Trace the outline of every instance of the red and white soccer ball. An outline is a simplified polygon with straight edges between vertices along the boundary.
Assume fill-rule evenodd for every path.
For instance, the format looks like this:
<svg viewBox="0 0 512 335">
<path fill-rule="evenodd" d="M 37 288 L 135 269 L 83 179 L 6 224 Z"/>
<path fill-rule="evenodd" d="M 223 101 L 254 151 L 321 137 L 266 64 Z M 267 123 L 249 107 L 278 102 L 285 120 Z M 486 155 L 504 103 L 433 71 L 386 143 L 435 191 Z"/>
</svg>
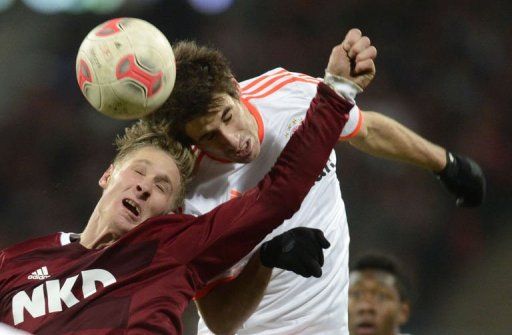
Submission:
<svg viewBox="0 0 512 335">
<path fill-rule="evenodd" d="M 103 23 L 96 27 L 86 36 L 79 49 L 76 61 L 76 71 L 78 84 L 84 95 L 94 108 L 107 116 L 117 119 L 135 119 L 145 116 L 160 107 L 170 95 L 174 85 L 176 74 L 174 55 L 170 44 L 166 37 L 153 25 L 143 20 L 134 18 L 116 18 Z"/>
</svg>

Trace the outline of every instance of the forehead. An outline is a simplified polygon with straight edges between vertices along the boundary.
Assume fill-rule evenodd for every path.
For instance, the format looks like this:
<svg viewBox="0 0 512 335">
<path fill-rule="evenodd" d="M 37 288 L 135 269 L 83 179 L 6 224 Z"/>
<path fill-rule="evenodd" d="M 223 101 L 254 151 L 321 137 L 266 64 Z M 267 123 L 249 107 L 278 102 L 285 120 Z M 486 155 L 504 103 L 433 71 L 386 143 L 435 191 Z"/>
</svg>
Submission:
<svg viewBox="0 0 512 335">
<path fill-rule="evenodd" d="M 125 157 L 121 160 L 120 165 L 125 166 L 136 164 L 146 165 L 151 167 L 157 171 L 157 173 L 167 175 L 172 178 L 177 176 L 179 179 L 179 171 L 175 161 L 170 154 L 159 148 L 152 146 L 145 146 L 133 150 Z"/>
<path fill-rule="evenodd" d="M 207 113 L 201 115 L 187 122 L 185 126 L 185 132 L 193 138 L 196 137 L 202 133 L 211 130 L 221 123 L 222 114 L 225 108 L 234 105 L 234 100 L 231 96 L 226 93 L 217 93 L 213 95 L 213 105 L 208 109 Z"/>
<path fill-rule="evenodd" d="M 396 278 L 391 274 L 383 271 L 377 270 L 360 270 L 356 271 L 351 271 L 349 278 L 350 287 L 367 288 L 374 287 L 390 289 L 397 291 L 397 287 Z"/>
</svg>

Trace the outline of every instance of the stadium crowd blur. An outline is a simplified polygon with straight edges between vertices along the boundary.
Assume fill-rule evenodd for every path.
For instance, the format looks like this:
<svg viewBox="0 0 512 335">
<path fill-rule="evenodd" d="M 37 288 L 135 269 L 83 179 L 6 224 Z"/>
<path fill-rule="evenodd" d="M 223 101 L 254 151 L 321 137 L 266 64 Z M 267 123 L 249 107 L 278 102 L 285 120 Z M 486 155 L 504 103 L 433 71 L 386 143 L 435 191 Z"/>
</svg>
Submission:
<svg viewBox="0 0 512 335">
<path fill-rule="evenodd" d="M 225 12 L 212 15 L 200 13 L 185 1 L 132 0 L 113 12 L 101 14 L 85 13 L 40 14 L 32 11 L 23 2 L 15 1 L 0 14 L 0 101 L 2 108 L 0 114 L 1 162 L 0 167 L 0 248 L 33 237 L 60 231 L 81 232 L 100 193 L 97 182 L 113 154 L 113 138 L 128 123 L 111 120 L 93 111 L 82 96 L 75 79 L 75 56 L 82 39 L 94 26 L 112 17 L 129 16 L 146 19 L 161 29 L 172 42 L 181 39 L 193 39 L 216 46 L 228 56 L 238 79 L 246 79 L 278 66 L 321 77 L 331 49 L 352 26 L 362 29 L 379 51 L 376 80 L 358 100 L 359 107 L 389 115 L 433 141 L 457 152 L 473 157 L 484 169 L 488 183 L 488 199 L 481 208 L 469 210 L 456 208 L 453 200 L 431 174 L 408 166 L 369 157 L 346 145 L 340 145 L 338 167 L 351 230 L 351 252 L 354 256 L 369 249 L 380 249 L 397 255 L 408 268 L 416 292 L 410 321 L 404 331 L 416 334 L 475 334 L 498 335 L 510 334 L 512 314 L 512 275 L 510 268 L 512 242 L 512 116 L 510 112 L 512 79 L 512 1 L 427 1 L 237 0 Z"/>
</svg>

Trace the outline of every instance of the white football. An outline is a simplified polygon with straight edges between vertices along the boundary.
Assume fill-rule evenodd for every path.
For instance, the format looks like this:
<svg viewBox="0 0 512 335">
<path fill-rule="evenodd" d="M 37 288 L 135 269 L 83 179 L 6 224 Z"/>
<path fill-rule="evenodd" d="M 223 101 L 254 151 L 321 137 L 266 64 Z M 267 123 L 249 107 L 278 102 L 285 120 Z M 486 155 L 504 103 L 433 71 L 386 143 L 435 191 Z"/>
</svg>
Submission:
<svg viewBox="0 0 512 335">
<path fill-rule="evenodd" d="M 93 107 L 102 113 L 112 118 L 125 120 L 141 118 L 155 110 L 163 104 L 169 96 L 174 86 L 176 71 L 174 56 L 170 43 L 160 30 L 151 24 L 143 20 L 134 18 L 116 18 L 103 23 L 94 28 L 85 38 L 79 49 L 76 61 L 76 73 L 79 86 L 85 97 Z"/>
</svg>

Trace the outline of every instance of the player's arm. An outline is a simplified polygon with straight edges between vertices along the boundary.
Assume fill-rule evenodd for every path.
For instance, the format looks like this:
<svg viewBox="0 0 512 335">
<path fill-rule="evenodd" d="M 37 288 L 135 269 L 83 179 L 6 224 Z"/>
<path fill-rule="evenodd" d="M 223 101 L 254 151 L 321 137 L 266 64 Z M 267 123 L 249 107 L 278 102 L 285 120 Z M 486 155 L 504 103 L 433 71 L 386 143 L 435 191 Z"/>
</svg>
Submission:
<svg viewBox="0 0 512 335">
<path fill-rule="evenodd" d="M 264 266 L 260 262 L 259 249 L 251 258 L 240 274 L 235 279 L 216 286 L 212 289 L 204 296 L 195 300 L 199 312 L 208 328 L 215 334 L 234 334 L 254 312 L 262 299 L 272 273 L 272 269 Z"/>
<path fill-rule="evenodd" d="M 409 163 L 435 173 L 445 185 L 457 198 L 457 205 L 471 207 L 480 205 L 485 195 L 485 181 L 481 168 L 472 160 L 454 153 L 450 153 L 440 146 L 432 143 L 391 118 L 375 112 L 362 112 L 362 117 L 364 121 L 357 134 L 349 140 L 350 144 L 361 151 L 375 156 Z"/>
<path fill-rule="evenodd" d="M 257 304 L 262 298 L 271 276 L 271 269 L 275 267 L 293 272 L 305 277 L 320 277 L 322 273 L 321 268 L 324 262 L 323 250 L 331 245 L 324 236 L 322 230 L 303 227 L 297 227 L 281 234 L 266 242 L 253 254 L 248 263 L 236 279 L 224 282 L 215 289 L 211 290 L 200 298 L 196 299 L 197 306 L 205 322 L 212 331 L 217 334 L 228 334 L 233 333 L 242 326 L 243 321 L 247 320 L 257 308 Z"/>
<path fill-rule="evenodd" d="M 206 323 L 215 333 L 227 334 L 235 332 L 249 317 L 261 301 L 270 276 L 270 271 L 263 266 L 255 254 L 250 263 L 236 279 L 228 283 L 216 287 L 207 295 L 197 301 L 199 308 Z M 372 79 L 375 72 L 373 60 L 376 55 L 376 51 L 367 38 L 362 36 L 361 32 L 353 28 L 346 36 L 343 42 L 332 50 L 327 69 L 328 74 L 342 75 L 362 87 L 366 87 Z M 355 59 L 359 54 L 363 56 L 355 60 L 352 74 L 345 69 L 351 65 L 338 61 L 349 54 Z M 308 155 L 313 153 L 304 147 L 300 154 L 309 153 L 302 163 L 316 159 Z M 335 91 L 350 101 L 351 96 L 347 96 L 346 92 Z M 320 108 L 316 100 L 310 105 L 314 108 Z M 285 197 L 293 192 L 289 189 Z M 343 117 L 348 119 L 348 114 L 344 113 Z M 352 107 L 351 111 L 358 110 Z"/>
<path fill-rule="evenodd" d="M 362 115 L 364 121 L 361 128 L 355 137 L 349 139 L 349 143 L 356 148 L 371 155 L 384 158 L 397 160 L 412 164 L 430 171 L 437 172 L 441 171 L 446 165 L 446 153 L 445 149 L 428 141 L 396 121 L 388 117 L 378 113 L 364 111 Z"/>
</svg>

